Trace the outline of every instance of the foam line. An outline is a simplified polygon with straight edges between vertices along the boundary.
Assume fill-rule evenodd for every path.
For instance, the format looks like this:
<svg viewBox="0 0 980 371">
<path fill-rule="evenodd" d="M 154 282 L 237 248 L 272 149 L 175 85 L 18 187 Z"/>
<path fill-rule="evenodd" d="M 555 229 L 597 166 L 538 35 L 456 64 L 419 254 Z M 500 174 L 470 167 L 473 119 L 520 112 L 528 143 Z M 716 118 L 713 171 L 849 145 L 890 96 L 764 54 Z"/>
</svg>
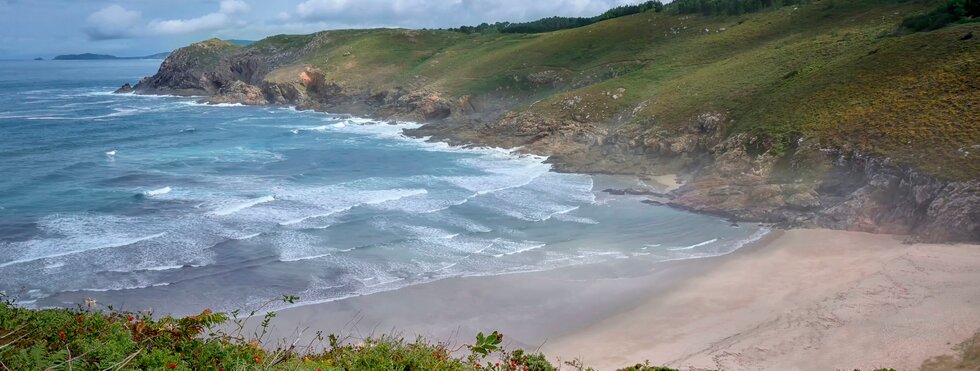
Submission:
<svg viewBox="0 0 980 371">
<path fill-rule="evenodd" d="M 152 239 L 165 235 L 166 232 L 155 234 L 113 244 L 104 245 L 88 249 L 77 250 L 42 256 L 20 259 L 2 263 L 0 263 L 0 268 L 6 267 L 12 265 L 24 263 L 44 259 L 66 256 L 72 255 L 88 251 L 125 246 Z"/>
<path fill-rule="evenodd" d="M 710 244 L 718 241 L 718 239 L 717 238 L 706 241 L 685 247 L 671 248 L 666 249 L 670 251 L 674 251 L 689 250 L 698 247 Z"/>
<path fill-rule="evenodd" d="M 245 202 L 212 211 L 209 215 L 222 216 L 226 216 L 257 205 L 264 203 L 271 202 L 275 200 L 275 196 L 265 196 L 253 199 L 252 199 Z"/>
</svg>

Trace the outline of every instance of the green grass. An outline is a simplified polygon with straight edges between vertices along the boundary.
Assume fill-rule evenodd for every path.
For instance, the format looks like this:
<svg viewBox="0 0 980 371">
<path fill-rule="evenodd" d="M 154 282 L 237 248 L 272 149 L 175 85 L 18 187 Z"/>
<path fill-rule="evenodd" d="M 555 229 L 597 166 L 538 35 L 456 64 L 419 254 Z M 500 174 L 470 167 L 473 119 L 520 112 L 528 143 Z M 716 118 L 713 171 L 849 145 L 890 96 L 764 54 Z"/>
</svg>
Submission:
<svg viewBox="0 0 980 371">
<path fill-rule="evenodd" d="M 196 43 L 186 48 L 177 50 L 186 53 L 187 57 L 195 61 L 196 65 L 200 67 L 209 67 L 217 65 L 223 56 L 236 51 L 242 47 L 216 38 L 207 40 Z"/>
</svg>

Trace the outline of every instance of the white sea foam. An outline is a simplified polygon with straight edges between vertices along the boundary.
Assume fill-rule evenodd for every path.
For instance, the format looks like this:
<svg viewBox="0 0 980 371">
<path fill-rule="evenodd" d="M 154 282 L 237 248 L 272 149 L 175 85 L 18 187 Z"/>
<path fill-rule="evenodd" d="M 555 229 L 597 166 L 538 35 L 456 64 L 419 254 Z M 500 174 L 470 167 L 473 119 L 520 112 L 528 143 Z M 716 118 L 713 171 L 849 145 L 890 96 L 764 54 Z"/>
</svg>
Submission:
<svg viewBox="0 0 980 371">
<path fill-rule="evenodd" d="M 106 288 L 85 288 L 68 290 L 64 290 L 64 292 L 109 292 L 118 291 L 133 290 L 149 288 L 156 287 L 168 286 L 172 283 L 164 282 L 159 282 L 161 283 L 156 283 L 141 285 L 122 286 L 118 287 Z"/>
<path fill-rule="evenodd" d="M 275 201 L 275 196 L 264 196 L 262 197 L 255 198 L 243 202 L 224 207 L 214 210 L 209 213 L 210 215 L 219 216 L 227 216 L 254 206 L 264 203 Z"/>
<path fill-rule="evenodd" d="M 547 244 L 536 244 L 513 250 L 502 253 L 493 255 L 493 256 L 498 258 L 504 256 L 517 254 L 541 248 L 547 246 Z"/>
<path fill-rule="evenodd" d="M 566 214 L 560 214 L 554 215 L 554 219 L 566 222 L 579 223 L 579 224 L 596 225 L 600 223 L 593 219 L 585 217 L 580 217 Z"/>
<path fill-rule="evenodd" d="M 146 196 L 150 197 L 155 196 L 166 194 L 171 192 L 173 190 L 168 186 L 161 188 L 142 192 L 144 196 Z"/>
<path fill-rule="evenodd" d="M 166 234 L 165 232 L 155 234 L 136 238 L 113 241 L 107 244 L 100 245 L 74 250 L 55 252 L 48 254 L 26 257 L 2 263 L 0 263 L 0 268 L 18 264 L 30 262 L 45 259 L 67 256 L 77 254 L 88 251 L 126 246 L 149 240 L 160 237 Z"/>
<path fill-rule="evenodd" d="M 245 107 L 246 105 L 239 103 L 203 103 L 195 101 L 182 101 L 181 104 L 192 106 L 207 107 Z"/>
<path fill-rule="evenodd" d="M 258 233 L 254 233 L 238 237 L 233 237 L 233 239 L 238 240 L 247 240 L 256 237 L 260 236 L 263 233 L 259 232 L 256 232 Z"/>
<path fill-rule="evenodd" d="M 688 246 L 672 248 L 667 248 L 667 250 L 672 251 L 690 250 L 699 247 L 714 243 L 718 241 L 718 239 L 717 238 L 705 241 L 695 244 Z"/>
<path fill-rule="evenodd" d="M 429 192 L 425 189 L 395 189 L 373 190 L 356 190 L 345 187 L 330 186 L 303 190 L 296 190 L 291 193 L 284 193 L 281 197 L 287 200 L 292 200 L 312 205 L 318 207 L 317 212 L 278 222 L 282 226 L 294 225 L 305 221 L 309 219 L 325 217 L 348 211 L 358 206 L 375 205 L 398 200 L 409 197 L 424 195 Z"/>
<path fill-rule="evenodd" d="M 168 265 L 164 266 L 157 266 L 144 268 L 141 270 L 152 271 L 160 271 L 173 270 L 180 269 L 184 267 L 184 265 Z"/>
</svg>

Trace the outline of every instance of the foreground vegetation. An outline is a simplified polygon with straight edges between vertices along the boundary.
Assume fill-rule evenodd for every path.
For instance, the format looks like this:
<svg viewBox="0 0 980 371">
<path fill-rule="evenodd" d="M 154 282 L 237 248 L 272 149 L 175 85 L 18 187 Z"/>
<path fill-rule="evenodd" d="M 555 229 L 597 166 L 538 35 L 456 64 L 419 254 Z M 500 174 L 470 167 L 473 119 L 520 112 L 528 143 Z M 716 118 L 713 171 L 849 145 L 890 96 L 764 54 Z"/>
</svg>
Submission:
<svg viewBox="0 0 980 371">
<path fill-rule="evenodd" d="M 421 338 L 410 341 L 394 336 L 360 339 L 318 333 L 307 343 L 273 341 L 267 338 L 266 328 L 275 316 L 274 312 L 265 315 L 258 329 L 250 333 L 245 330 L 245 321 L 236 313 L 216 313 L 206 310 L 197 315 L 180 318 L 153 316 L 149 313 L 86 309 L 49 309 L 37 310 L 21 308 L 6 300 L 0 300 L 0 370 L 272 370 L 371 370 L 524 371 L 592 371 L 576 359 L 553 365 L 544 354 L 503 349 L 504 338 L 500 333 L 478 334 L 472 344 L 431 343 Z M 974 369 L 980 365 L 980 333 L 958 346 L 959 354 L 939 356 L 924 362 L 922 370 Z M 679 371 L 646 363 L 624 367 L 619 371 Z M 896 371 L 886 367 L 874 371 Z M 297 297 L 283 297 L 288 303 Z"/>
<path fill-rule="evenodd" d="M 519 349 L 509 351 L 502 348 L 503 336 L 496 332 L 486 335 L 479 333 L 472 344 L 455 345 L 428 342 L 421 338 L 410 341 L 395 336 L 361 339 L 343 338 L 333 335 L 324 336 L 318 333 L 309 344 L 288 343 L 270 344 L 265 331 L 275 314 L 267 314 L 259 330 L 250 334 L 244 328 L 244 321 L 235 314 L 216 313 L 206 310 L 198 315 L 181 318 L 166 317 L 156 318 L 148 313 L 59 309 L 34 310 L 21 308 L 5 300 L 0 305 L 0 370 L 319 370 L 438 370 L 549 371 L 563 369 L 552 364 L 541 354 L 529 353 Z M 668 371 L 672 369 L 640 364 L 623 369 L 630 371 Z M 570 362 L 560 366 L 567 370 L 586 370 L 580 363 Z"/>
</svg>

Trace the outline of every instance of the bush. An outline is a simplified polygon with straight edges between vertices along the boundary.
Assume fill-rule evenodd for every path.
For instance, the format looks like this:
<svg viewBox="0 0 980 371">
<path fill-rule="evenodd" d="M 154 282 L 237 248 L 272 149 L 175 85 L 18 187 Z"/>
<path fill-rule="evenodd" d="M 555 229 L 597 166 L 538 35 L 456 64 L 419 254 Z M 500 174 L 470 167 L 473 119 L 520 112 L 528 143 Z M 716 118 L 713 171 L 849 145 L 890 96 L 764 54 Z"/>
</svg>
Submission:
<svg viewBox="0 0 980 371">
<path fill-rule="evenodd" d="M 262 369 L 297 370 L 477 370 L 482 355 L 471 356 L 474 362 L 452 356 L 453 351 L 444 344 L 433 344 L 420 339 L 410 342 L 394 337 L 369 338 L 355 344 L 345 344 L 335 336 L 330 336 L 327 350 L 317 353 L 299 351 L 293 346 L 268 349 L 261 345 L 268 321 L 263 321 L 262 335 L 252 338 L 241 336 L 241 330 L 226 334 L 215 327 L 229 319 L 227 315 L 206 310 L 198 315 L 181 318 L 165 317 L 156 320 L 149 313 L 55 309 L 32 310 L 18 307 L 7 301 L 1 301 L 0 309 L 0 370 L 40 370 L 50 368 L 82 370 L 245 370 Z"/>
<path fill-rule="evenodd" d="M 913 32 L 929 31 L 941 28 L 949 24 L 963 19 L 970 18 L 980 17 L 980 0 L 948 0 L 946 4 L 926 14 L 908 17 L 904 19 L 901 25 L 902 28 Z"/>
</svg>

